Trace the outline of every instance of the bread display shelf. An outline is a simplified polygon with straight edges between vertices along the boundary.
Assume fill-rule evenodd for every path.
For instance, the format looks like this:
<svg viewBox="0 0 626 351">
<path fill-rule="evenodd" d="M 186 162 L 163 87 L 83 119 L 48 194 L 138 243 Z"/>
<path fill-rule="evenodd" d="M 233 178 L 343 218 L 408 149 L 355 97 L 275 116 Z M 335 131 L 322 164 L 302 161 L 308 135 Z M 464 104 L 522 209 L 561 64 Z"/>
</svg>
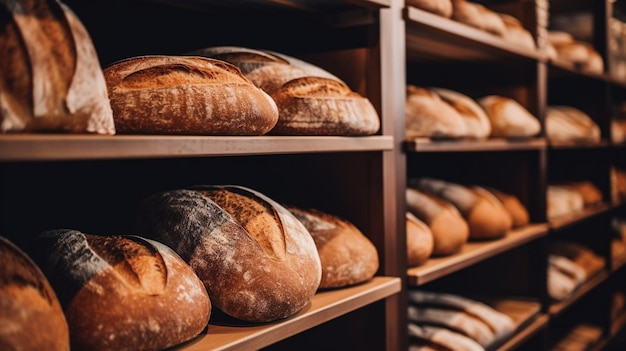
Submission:
<svg viewBox="0 0 626 351">
<path fill-rule="evenodd" d="M 510 316 L 513 320 L 516 326 L 515 334 L 510 338 L 493 350 L 501 351 L 510 350 L 521 344 L 542 328 L 546 326 L 548 319 L 546 315 L 541 314 L 541 303 L 533 300 L 512 298 L 503 298 L 501 299 L 490 299 L 486 302 L 492 307 L 498 311 Z"/>
<path fill-rule="evenodd" d="M 409 58 L 419 52 L 430 60 L 445 59 L 456 61 L 460 60 L 469 61 L 482 61 L 486 60 L 508 58 L 536 61 L 543 61 L 547 59 L 546 55 L 538 50 L 528 50 L 509 42 L 498 36 L 451 19 L 440 16 L 408 5 L 405 9 L 406 28 L 407 51 Z"/>
<path fill-rule="evenodd" d="M 551 304 L 548 309 L 549 314 L 553 316 L 558 315 L 570 306 L 576 301 L 580 298 L 585 295 L 608 278 L 609 274 L 606 270 L 601 270 L 595 275 L 586 281 L 577 289 L 569 296 L 564 300 Z"/>
<path fill-rule="evenodd" d="M 551 229 L 556 230 L 561 229 L 565 227 L 600 214 L 605 212 L 613 208 L 613 205 L 606 203 L 600 203 L 600 204 L 589 206 L 579 211 L 569 214 L 549 219 L 549 225 Z"/>
<path fill-rule="evenodd" d="M 377 276 L 370 281 L 355 286 L 333 290 L 318 292 L 313 298 L 309 306 L 305 310 L 282 322 L 255 326 L 227 326 L 210 324 L 205 332 L 195 339 L 177 350 L 193 351 L 244 350 L 257 350 L 275 343 L 360 308 L 398 293 L 401 289 L 401 279 L 396 277 L 385 277 Z"/>
<path fill-rule="evenodd" d="M 405 142 L 405 150 L 408 152 L 463 152 L 486 151 L 502 151 L 525 150 L 539 150 L 545 148 L 547 144 L 546 140 L 542 138 L 517 139 L 492 138 L 485 140 L 433 140 L 429 138 L 421 138 Z"/>
<path fill-rule="evenodd" d="M 601 140 L 600 142 L 573 141 L 550 141 L 548 145 L 552 149 L 580 149 L 585 148 L 590 149 L 595 148 L 599 149 L 600 148 L 609 148 L 609 141 L 605 140 Z"/>
<path fill-rule="evenodd" d="M 530 323 L 524 328 L 516 333 L 512 338 L 508 340 L 502 345 L 494 351 L 504 351 L 511 350 L 520 345 L 521 345 L 546 326 L 550 318 L 546 315 L 541 314 L 530 320 Z"/>
<path fill-rule="evenodd" d="M 324 152 L 379 151 L 393 150 L 393 136 L 346 137 L 324 136 L 226 136 L 221 137 L 197 136 L 161 136 L 117 135 L 111 136 L 89 135 L 57 135 L 22 134 L 0 136 L 0 161 L 54 161 L 59 160 L 153 158 L 162 157 L 193 157 L 239 155 L 272 154 Z"/>
<path fill-rule="evenodd" d="M 547 235 L 548 229 L 547 224 L 532 224 L 522 228 L 511 231 L 503 238 L 491 241 L 475 242 L 471 241 L 463 245 L 460 252 L 449 256 L 429 258 L 424 264 L 416 267 L 409 268 L 407 272 L 409 285 L 419 286 L 454 272 L 462 269 L 506 251 L 524 244 L 540 237 Z"/>
</svg>

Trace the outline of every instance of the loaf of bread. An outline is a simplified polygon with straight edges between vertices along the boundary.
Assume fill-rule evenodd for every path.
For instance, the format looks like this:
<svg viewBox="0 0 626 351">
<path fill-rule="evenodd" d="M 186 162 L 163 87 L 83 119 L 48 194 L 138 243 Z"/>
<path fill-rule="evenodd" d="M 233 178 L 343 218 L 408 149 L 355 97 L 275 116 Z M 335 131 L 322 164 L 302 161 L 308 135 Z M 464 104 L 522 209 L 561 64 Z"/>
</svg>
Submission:
<svg viewBox="0 0 626 351">
<path fill-rule="evenodd" d="M 561 301 L 565 299 L 573 293 L 579 286 L 576 282 L 576 279 L 554 265 L 550 264 L 547 269 L 547 291 L 550 298 L 556 301 Z"/>
<path fill-rule="evenodd" d="M 300 221 L 283 206 L 261 193 L 246 187 L 234 185 L 206 185 L 160 192 L 147 197 L 137 209 L 137 231 L 143 235 L 152 236 L 170 246 L 188 262 L 206 286 L 213 306 L 228 316 L 248 322 L 271 322 L 294 315 L 310 303 L 321 282 L 322 270 L 319 254 L 312 236 Z"/>
<path fill-rule="evenodd" d="M 550 252 L 551 254 L 565 257 L 583 269 L 587 277 L 591 277 L 593 276 L 605 267 L 606 263 L 604 258 L 596 253 L 590 248 L 584 244 L 579 243 L 569 240 L 558 240 L 551 243 Z"/>
<path fill-rule="evenodd" d="M 469 337 L 459 332 L 456 332 L 443 327 L 426 325 L 421 325 L 414 323 L 409 323 L 408 328 L 410 338 L 421 340 L 427 342 L 435 347 L 436 350 L 454 351 L 485 351 L 485 348 L 477 342 Z"/>
<path fill-rule="evenodd" d="M 416 306 L 410 305 L 408 308 L 409 321 L 416 324 L 421 325 L 440 326 L 461 333 L 477 342 L 484 347 L 489 345 L 495 341 L 495 334 L 485 322 L 463 311 L 453 309 L 428 306 Z"/>
<path fill-rule="evenodd" d="M 0 292 L 0 350 L 39 350 L 70 351 L 69 327 L 63 311 L 55 292 L 40 269 L 28 255 L 12 242 L 4 237 L 0 237 Z"/>
<path fill-rule="evenodd" d="M 596 49 L 589 43 L 576 39 L 568 32 L 554 30 L 556 31 L 549 31 L 548 38 L 550 44 L 556 52 L 556 59 L 563 61 L 568 62 L 583 70 L 593 73 L 602 74 L 604 70 L 604 62 L 602 57 Z"/>
<path fill-rule="evenodd" d="M 568 187 L 552 184 L 554 185 L 548 185 L 547 192 L 547 216 L 549 219 L 571 214 L 584 208 L 584 200 L 581 194 Z"/>
<path fill-rule="evenodd" d="M 504 192 L 500 190 L 490 187 L 488 188 L 484 188 L 488 191 L 499 200 L 507 211 L 511 216 L 513 229 L 527 225 L 530 221 L 529 217 L 529 213 L 527 209 L 521 202 L 518 197 L 509 193 Z"/>
<path fill-rule="evenodd" d="M 532 35 L 521 23 L 516 17 L 506 14 L 502 13 L 498 13 L 504 24 L 506 29 L 504 35 L 504 39 L 511 43 L 529 50 L 536 50 L 536 46 L 535 41 Z"/>
<path fill-rule="evenodd" d="M 441 99 L 451 105 L 461 116 L 466 125 L 466 137 L 475 138 L 487 138 L 491 133 L 491 124 L 489 118 L 481 106 L 474 100 L 468 96 L 456 91 L 442 88 L 435 87 L 430 89 L 441 97 Z"/>
<path fill-rule="evenodd" d="M 469 239 L 481 240 L 490 239 L 495 239 L 503 237 L 512 226 L 512 222 L 510 216 L 502 204 L 489 193 L 478 188 L 466 186 L 456 183 L 434 178 L 424 177 L 418 177 L 408 179 L 408 185 L 419 190 L 439 197 L 454 205 L 462 215 L 468 224 L 469 230 Z"/>
<path fill-rule="evenodd" d="M 0 8 L 0 45 L 3 49 L 0 58 L 0 132 L 50 132 L 115 134 L 115 127 L 102 70 L 95 49 L 88 33 L 76 15 L 63 2 L 50 0 L 38 1 L 18 0 L 14 1 L 2 1 Z"/>
<path fill-rule="evenodd" d="M 469 236 L 469 227 L 466 221 L 455 207 L 450 203 L 429 193 L 421 191 L 415 188 L 407 187 L 406 192 L 406 198 L 407 210 L 419 219 L 428 225 L 433 237 L 433 245 L 432 256 L 443 256 L 450 255 L 459 251 L 468 240 Z"/>
<path fill-rule="evenodd" d="M 322 271 L 321 281 L 319 285 L 319 289 L 347 287 L 370 280 L 376 273 L 379 267 L 379 259 L 377 250 L 373 243 L 351 222 L 333 215 L 314 209 L 305 209 L 292 206 L 286 207 L 296 218 L 302 222 L 311 235 L 317 248 L 321 263 Z"/>
<path fill-rule="evenodd" d="M 598 125 L 588 114 L 577 108 L 570 106 L 558 106 L 552 105 L 547 107 L 545 121 L 546 135 L 550 141 L 557 142 L 574 142 L 578 141 L 585 142 L 599 142 L 601 139 L 601 132 Z"/>
<path fill-rule="evenodd" d="M 537 135 L 541 130 L 541 126 L 539 120 L 515 100 L 507 97 L 496 95 L 489 95 L 478 99 L 478 102 L 484 109 L 491 123 L 491 136 L 507 138 L 530 137 Z"/>
<path fill-rule="evenodd" d="M 434 249 L 434 236 L 429 226 L 408 210 L 406 213 L 406 235 L 407 257 L 407 263 L 408 267 L 418 266 L 426 262 L 433 253 Z"/>
<path fill-rule="evenodd" d="M 264 135 L 276 125 L 278 118 L 278 109 L 273 99 L 242 75 L 238 68 L 226 62 L 203 57 L 151 55 L 133 57 L 113 63 L 104 69 L 105 76 L 117 131 L 128 134 L 188 134 L 211 135 Z"/>
<path fill-rule="evenodd" d="M 380 120 L 376 110 L 369 100 L 353 90 L 341 79 L 317 66 L 297 58 L 273 51 L 252 49 L 241 47 L 222 46 L 204 48 L 189 53 L 226 61 L 235 65 L 258 87 L 268 93 L 276 102 L 279 112 L 279 120 L 270 133 L 277 135 L 336 135 L 357 136 L 372 135 L 380 129 Z"/>
<path fill-rule="evenodd" d="M 598 187 L 592 182 L 587 180 L 580 181 L 572 181 L 560 183 L 560 185 L 568 188 L 578 193 L 582 196 L 584 206 L 589 206 L 597 204 L 603 202 L 603 197 L 602 193 Z"/>
<path fill-rule="evenodd" d="M 453 0 L 453 10 L 452 19 L 487 32 L 500 36 L 504 36 L 506 29 L 505 25 L 501 17 L 495 12 L 481 4 L 475 2 L 463 0 Z"/>
<path fill-rule="evenodd" d="M 170 248 L 156 241 L 137 236 L 105 236 L 86 234 L 76 230 L 59 229 L 44 232 L 36 239 L 34 259 L 39 263 L 58 295 L 69 325 L 72 350 L 159 350 L 185 342 L 200 334 L 207 324 L 211 313 L 211 304 L 206 289 L 188 264 Z"/>
<path fill-rule="evenodd" d="M 452 0 L 406 0 L 406 5 L 411 5 L 429 12 L 448 18 L 452 16 L 453 9 L 452 4 Z"/>
<path fill-rule="evenodd" d="M 440 95 L 429 89 L 424 88 L 409 84 L 407 90 L 405 109 L 405 137 L 409 140 L 422 137 L 435 138 L 457 138 L 464 137 L 468 134 L 467 125 L 463 118 L 456 109 L 441 98 Z"/>
</svg>

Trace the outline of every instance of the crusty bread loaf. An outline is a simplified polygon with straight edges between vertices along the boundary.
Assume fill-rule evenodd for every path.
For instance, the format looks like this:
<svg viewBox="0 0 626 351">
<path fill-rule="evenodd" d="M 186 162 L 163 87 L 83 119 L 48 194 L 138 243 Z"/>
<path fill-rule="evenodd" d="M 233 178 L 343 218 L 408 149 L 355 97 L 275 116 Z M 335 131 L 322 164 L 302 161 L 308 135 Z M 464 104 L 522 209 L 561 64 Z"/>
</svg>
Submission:
<svg viewBox="0 0 626 351">
<path fill-rule="evenodd" d="M 422 137 L 437 138 L 457 138 L 467 136 L 467 126 L 463 118 L 456 109 L 446 102 L 436 93 L 429 89 L 419 87 L 409 84 L 407 88 L 405 111 L 405 137 L 409 140 Z"/>
<path fill-rule="evenodd" d="M 593 142 L 599 142 L 601 139 L 601 132 L 597 123 L 587 114 L 581 110 L 572 106 L 552 105 L 547 107 L 545 121 L 546 135 L 550 141 L 557 142 L 570 142 L 574 141 Z"/>
<path fill-rule="evenodd" d="M 502 13 L 498 13 L 504 24 L 506 29 L 504 35 L 504 39 L 508 41 L 513 44 L 520 46 L 529 50 L 536 50 L 536 46 L 535 41 L 531 33 L 525 28 L 523 26 L 519 20 L 514 16 Z"/>
<path fill-rule="evenodd" d="M 598 272 L 606 266 L 605 258 L 596 253 L 589 247 L 587 245 L 569 240 L 556 240 L 551 243 L 550 252 L 552 254 L 565 257 L 583 269 L 587 277 L 593 277 Z"/>
<path fill-rule="evenodd" d="M 278 109 L 272 98 L 242 75 L 238 68 L 226 62 L 203 57 L 154 55 L 133 57 L 113 63 L 104 69 L 105 76 L 117 129 L 119 133 L 134 134 L 187 134 L 213 135 L 264 135 L 276 125 L 278 118 Z"/>
<path fill-rule="evenodd" d="M 319 287 L 322 273 L 320 258 L 313 238 L 301 222 L 283 206 L 261 193 L 245 187 L 232 185 L 216 186 L 206 185 L 157 193 L 150 196 L 139 206 L 137 217 L 137 231 L 146 236 L 152 236 L 172 247 L 189 263 L 206 286 L 213 306 L 230 316 L 248 322 L 268 322 L 292 316 L 307 305 Z"/>
<path fill-rule="evenodd" d="M 407 5 L 411 5 L 416 7 L 439 15 L 448 18 L 452 16 L 453 9 L 451 0 L 406 0 Z"/>
<path fill-rule="evenodd" d="M 518 197 L 509 193 L 504 192 L 500 190 L 489 187 L 486 189 L 501 202 L 504 207 L 511 216 L 512 222 L 512 226 L 515 228 L 524 226 L 528 224 L 530 220 L 528 211 L 526 207 L 522 204 Z"/>
<path fill-rule="evenodd" d="M 369 100 L 351 89 L 343 80 L 315 65 L 291 56 L 267 50 L 258 50 L 241 47 L 222 46 L 204 48 L 189 53 L 226 61 L 235 65 L 257 86 L 269 94 L 275 101 L 279 110 L 279 120 L 270 133 L 278 135 L 346 135 L 353 136 L 372 135 L 380 129 L 380 120 L 377 112 Z"/>
<path fill-rule="evenodd" d="M 507 97 L 496 95 L 489 95 L 478 99 L 478 102 L 484 109 L 491 123 L 491 136 L 508 138 L 513 137 L 531 137 L 537 135 L 541 129 L 540 121 L 520 104 L 516 101 Z"/>
<path fill-rule="evenodd" d="M 460 0 L 453 0 L 453 10 L 452 19 L 468 25 L 502 37 L 506 33 L 506 28 L 500 16 L 495 12 L 489 9 L 483 5 L 472 1 Z"/>
<path fill-rule="evenodd" d="M 287 205 L 288 210 L 299 220 L 303 223 L 313 238 L 319 254 L 322 270 L 322 275 L 319 288 L 338 288 L 357 284 L 370 280 L 376 273 L 379 267 L 379 259 L 377 249 L 369 239 L 351 222 L 333 215 L 314 209 L 305 209 Z"/>
<path fill-rule="evenodd" d="M 418 266 L 426 262 L 433 253 L 434 247 L 434 239 L 433 234 L 429 226 L 412 213 L 408 211 L 406 213 L 406 235 L 407 257 L 407 263 L 408 267 Z"/>
<path fill-rule="evenodd" d="M 200 334 L 210 320 L 211 304 L 206 289 L 188 264 L 170 248 L 156 241 L 136 236 L 105 236 L 86 234 L 76 230 L 59 229 L 42 233 L 36 240 L 36 259 L 58 294 L 69 325 L 72 349 L 81 350 L 157 350 L 180 344 Z"/>
<path fill-rule="evenodd" d="M 584 200 L 581 194 L 568 187 L 553 184 L 548 186 L 546 199 L 547 201 L 547 216 L 549 219 L 570 214 L 583 209 L 584 207 Z"/>
<path fill-rule="evenodd" d="M 469 227 L 466 221 L 455 207 L 450 203 L 429 193 L 423 192 L 415 188 L 407 187 L 406 192 L 407 210 L 429 226 L 433 236 L 433 256 L 446 256 L 458 252 L 467 241 L 469 237 Z"/>
<path fill-rule="evenodd" d="M 414 323 L 409 323 L 408 327 L 409 331 L 409 336 L 413 339 L 417 339 L 425 341 L 432 345 L 436 345 L 437 348 L 452 351 L 485 351 L 484 347 L 471 338 L 461 333 L 439 326 L 421 325 Z"/>
<path fill-rule="evenodd" d="M 1 1 L 0 6 L 0 45 L 3 49 L 0 58 L 0 132 L 57 132 L 115 134 L 114 122 L 101 67 L 94 47 L 88 32 L 74 13 L 62 2 L 50 0 L 41 1 L 20 0 L 16 1 Z"/>
<path fill-rule="evenodd" d="M 495 338 L 495 334 L 485 322 L 461 310 L 431 306 L 417 306 L 409 305 L 408 309 L 409 321 L 421 325 L 432 325 L 441 326 L 461 333 L 477 342 L 481 345 L 485 347 L 494 342 Z"/>
<path fill-rule="evenodd" d="M 0 236 L 0 292 L 0 350 L 39 350 L 70 351 L 69 329 L 61 306 L 55 292 L 40 269 L 26 253 L 6 238 Z"/>
<path fill-rule="evenodd" d="M 550 31 L 548 37 L 549 42 L 556 52 L 556 59 L 574 64 L 576 67 L 592 73 L 602 74 L 604 70 L 604 62 L 602 57 L 596 49 L 589 43 L 575 39 L 570 33 L 562 31 Z"/>
<path fill-rule="evenodd" d="M 598 187 L 592 182 L 587 180 L 583 180 L 579 181 L 574 181 L 564 182 L 559 184 L 579 193 L 582 197 L 584 206 L 588 206 L 600 203 L 603 201 L 603 197 L 602 193 Z"/>
<path fill-rule="evenodd" d="M 439 95 L 441 99 L 451 105 L 462 117 L 466 125 L 467 130 L 465 136 L 473 138 L 485 138 L 489 136 L 491 132 L 491 123 L 483 108 L 474 100 L 468 96 L 456 91 L 448 89 L 435 87 L 430 89 Z"/>
</svg>

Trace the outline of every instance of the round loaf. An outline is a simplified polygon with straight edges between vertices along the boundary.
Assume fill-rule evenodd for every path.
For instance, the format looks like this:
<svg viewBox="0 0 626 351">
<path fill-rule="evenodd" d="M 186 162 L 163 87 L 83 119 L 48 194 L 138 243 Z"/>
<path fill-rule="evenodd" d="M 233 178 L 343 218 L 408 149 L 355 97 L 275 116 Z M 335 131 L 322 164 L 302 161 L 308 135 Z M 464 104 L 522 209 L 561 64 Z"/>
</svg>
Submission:
<svg viewBox="0 0 626 351">
<path fill-rule="evenodd" d="M 278 118 L 278 109 L 273 99 L 247 79 L 238 68 L 226 62 L 205 57 L 185 56 L 167 56 L 153 55 L 133 57 L 115 63 L 105 68 L 104 72 L 111 102 L 116 127 L 119 133 L 152 134 L 244 135 L 264 135 L 276 125 Z"/>
<path fill-rule="evenodd" d="M 478 99 L 478 103 L 483 107 L 491 123 L 491 136 L 496 137 L 531 137 L 537 135 L 541 129 L 540 121 L 520 104 L 516 101 L 510 98 L 496 95 L 490 95 Z"/>
<path fill-rule="evenodd" d="M 0 45 L 3 49 L 0 58 L 0 132 L 54 132 L 116 134 L 113 117 L 107 94 L 107 90 L 98 57 L 88 32 L 74 13 L 60 1 L 47 0 L 43 1 L 3 1 L 0 7 Z"/>
<path fill-rule="evenodd" d="M 211 306 L 206 290 L 191 268 L 170 248 L 158 242 L 136 236 L 102 236 L 85 234 L 75 230 L 58 229 L 42 233 L 36 240 L 37 251 L 36 258 L 58 294 L 69 325 L 72 349 L 81 350 L 159 350 L 185 342 L 200 334 L 209 321 Z"/>
<path fill-rule="evenodd" d="M 434 240 L 432 232 L 428 225 L 411 213 L 407 211 L 406 214 L 406 227 L 407 265 L 411 267 L 420 265 L 427 261 L 429 257 L 433 254 L 434 246 Z"/>
<path fill-rule="evenodd" d="M 463 118 L 456 109 L 446 102 L 434 91 L 408 84 L 407 91 L 405 109 L 405 137 L 409 140 L 422 137 L 435 138 L 454 138 L 465 137 L 468 133 L 466 124 Z"/>
<path fill-rule="evenodd" d="M 291 206 L 286 207 L 296 218 L 302 222 L 312 236 L 318 251 L 322 267 L 322 275 L 319 288 L 338 288 L 357 284 L 370 280 L 375 274 L 379 267 L 379 257 L 375 246 L 358 228 L 351 223 L 336 216 L 314 209 L 304 209 Z"/>
<path fill-rule="evenodd" d="M 355 92 L 341 79 L 317 66 L 291 56 L 267 50 L 257 50 L 241 47 L 224 46 L 204 48 L 189 53 L 226 61 L 235 65 L 258 87 L 269 94 L 275 101 L 279 110 L 279 120 L 270 133 L 276 135 L 347 135 L 352 136 L 371 135 L 377 132 L 380 126 L 380 121 L 377 111 L 368 99 Z"/>
<path fill-rule="evenodd" d="M 69 329 L 61 306 L 54 291 L 46 278 L 39 268 L 28 255 L 6 238 L 0 236 L 0 292 L 0 350 L 39 350 L 70 351 Z"/>
<path fill-rule="evenodd" d="M 189 263 L 206 286 L 213 306 L 230 316 L 248 322 L 269 322 L 288 317 L 302 310 L 310 301 L 320 284 L 322 272 L 320 258 L 313 238 L 301 222 L 284 207 L 263 194 L 248 188 L 234 185 L 214 186 L 207 185 L 158 193 L 148 197 L 138 209 L 137 226 L 139 233 L 150 235 L 172 247 Z"/>
</svg>

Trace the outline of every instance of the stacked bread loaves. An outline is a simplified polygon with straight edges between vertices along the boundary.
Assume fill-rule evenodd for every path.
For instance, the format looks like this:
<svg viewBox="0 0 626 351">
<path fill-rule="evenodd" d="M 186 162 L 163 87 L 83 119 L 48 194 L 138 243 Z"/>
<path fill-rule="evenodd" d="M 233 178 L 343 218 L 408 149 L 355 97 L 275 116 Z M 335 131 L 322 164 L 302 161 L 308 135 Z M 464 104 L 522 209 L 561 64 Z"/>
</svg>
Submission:
<svg viewBox="0 0 626 351">
<path fill-rule="evenodd" d="M 154 55 L 133 57 L 113 63 L 104 69 L 104 73 L 113 111 L 113 115 L 118 132 L 129 134 L 190 134 L 213 135 L 264 135 L 276 125 L 278 118 L 278 109 L 273 99 L 242 75 L 238 68 L 226 62 L 203 57 Z"/>
<path fill-rule="evenodd" d="M 15 1 L 0 1 L 0 47 L 4 48 L 0 59 L 0 132 L 57 132 L 115 134 L 115 128 L 104 79 L 98 58 L 89 34 L 75 14 L 63 2 L 52 0 L 36 1 L 19 0 Z"/>
<path fill-rule="evenodd" d="M 267 50 L 258 50 L 241 47 L 224 46 L 220 47 L 210 47 L 194 51 L 188 54 L 219 59 L 233 64 L 238 67 L 247 78 L 272 97 L 278 106 L 279 114 L 278 122 L 270 133 L 284 135 L 341 135 L 354 136 L 371 135 L 379 131 L 380 123 L 378 113 L 369 100 L 351 89 L 343 80 L 317 66 L 291 56 Z"/>
<path fill-rule="evenodd" d="M 13 243 L 5 238 L 0 236 L 0 302 L 0 350 L 39 350 L 70 351 L 69 329 L 64 313 L 55 292 L 42 272 L 29 256 Z"/>
<path fill-rule="evenodd" d="M 548 292 L 551 298 L 559 301 L 568 297 L 587 280 L 592 277 L 605 267 L 605 260 L 588 247 L 582 244 L 571 241 L 561 240 L 557 240 L 551 244 L 550 250 L 548 272 Z"/>
<path fill-rule="evenodd" d="M 159 350 L 185 342 L 200 334 L 208 323 L 211 311 L 211 304 L 206 290 L 191 268 L 170 248 L 158 242 L 136 236 L 104 236 L 85 234 L 76 230 L 61 229 L 44 232 L 36 240 L 33 257 L 39 263 L 58 295 L 69 325 L 71 345 L 75 350 Z"/>
<path fill-rule="evenodd" d="M 142 235 L 151 236 L 170 246 L 188 262 L 205 285 L 213 306 L 229 316 L 248 322 L 270 322 L 291 316 L 303 309 L 311 300 L 319 286 L 322 274 L 320 258 L 314 241 L 307 229 L 295 216 L 284 207 L 260 192 L 236 185 L 212 186 L 207 185 L 166 191 L 149 196 L 139 207 L 137 217 L 137 229 Z"/>
</svg>

